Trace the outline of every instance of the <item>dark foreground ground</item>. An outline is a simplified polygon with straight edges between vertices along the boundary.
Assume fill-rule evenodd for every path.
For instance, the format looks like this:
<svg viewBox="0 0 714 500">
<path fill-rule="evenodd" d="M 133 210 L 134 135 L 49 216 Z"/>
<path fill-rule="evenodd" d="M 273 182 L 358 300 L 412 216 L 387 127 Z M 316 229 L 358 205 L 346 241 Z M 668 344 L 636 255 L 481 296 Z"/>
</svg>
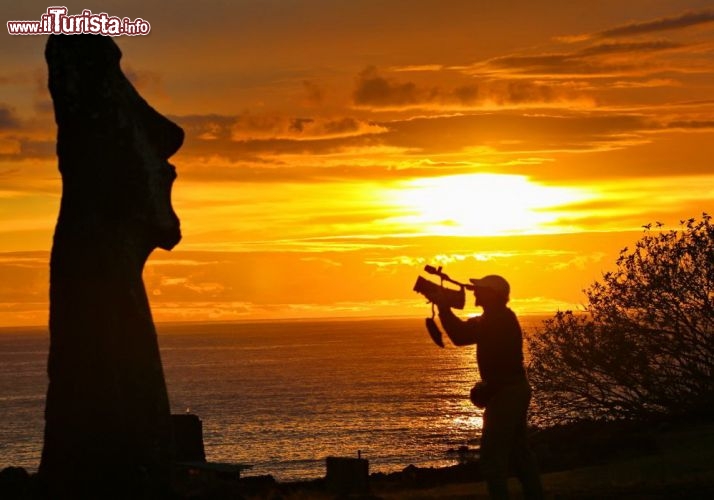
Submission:
<svg viewBox="0 0 714 500">
<path fill-rule="evenodd" d="M 532 441 L 541 463 L 547 498 L 560 500 L 613 499 L 714 499 L 714 423 L 672 423 L 642 424 L 596 424 L 588 423 L 536 433 Z M 485 485 L 480 479 L 477 462 L 467 465 L 436 469 L 422 469 L 411 466 L 398 473 L 370 475 L 368 489 L 352 488 L 352 492 L 340 485 L 330 484 L 323 480 L 285 484 L 276 483 L 269 477 L 247 478 L 237 481 L 189 479 L 180 484 L 180 493 L 171 495 L 171 500 L 232 499 L 299 500 L 344 498 L 398 500 L 452 500 L 488 498 Z M 0 476 L 0 498 L 10 500 L 15 498 L 34 499 L 31 490 L 32 479 L 6 469 Z M 513 498 L 521 498 L 518 482 L 512 479 Z"/>
<path fill-rule="evenodd" d="M 619 445 L 612 434 L 613 441 L 609 443 L 604 435 L 600 444 L 594 443 L 590 457 L 588 450 L 568 469 L 563 463 L 549 470 L 550 464 L 544 463 L 543 481 L 548 498 L 553 499 L 714 499 L 714 425 L 701 425 L 682 428 L 671 428 L 660 431 L 643 430 L 639 436 L 625 437 Z M 458 483 L 420 489 L 410 488 L 399 491 L 388 491 L 376 492 L 381 498 L 393 500 L 400 499 L 426 500 L 431 499 L 459 499 L 488 498 L 484 482 Z M 511 480 L 511 492 L 519 492 L 517 481 Z M 567 448 L 578 440 L 558 443 L 561 448 Z M 584 441 L 599 438 L 596 431 Z"/>
</svg>

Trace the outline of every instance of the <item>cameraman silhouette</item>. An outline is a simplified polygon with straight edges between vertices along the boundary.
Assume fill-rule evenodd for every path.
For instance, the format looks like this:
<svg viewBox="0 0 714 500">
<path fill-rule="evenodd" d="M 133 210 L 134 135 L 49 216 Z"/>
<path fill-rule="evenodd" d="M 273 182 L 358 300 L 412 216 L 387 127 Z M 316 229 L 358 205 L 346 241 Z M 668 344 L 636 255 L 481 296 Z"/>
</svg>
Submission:
<svg viewBox="0 0 714 500">
<path fill-rule="evenodd" d="M 441 325 L 454 345 L 458 346 L 477 345 L 477 366 L 483 381 L 472 390 L 472 402 L 484 408 L 480 464 L 492 499 L 508 499 L 507 477 L 510 458 L 523 488 L 525 499 L 543 499 L 543 492 L 536 461 L 527 443 L 527 412 L 531 397 L 531 392 L 523 363 L 522 332 L 517 317 L 507 305 L 511 287 L 502 276 L 490 275 L 480 279 L 471 279 L 475 297 L 475 305 L 483 308 L 483 315 L 465 320 L 458 319 L 448 305 L 440 304 L 437 296 L 433 302 L 437 303 Z"/>
</svg>

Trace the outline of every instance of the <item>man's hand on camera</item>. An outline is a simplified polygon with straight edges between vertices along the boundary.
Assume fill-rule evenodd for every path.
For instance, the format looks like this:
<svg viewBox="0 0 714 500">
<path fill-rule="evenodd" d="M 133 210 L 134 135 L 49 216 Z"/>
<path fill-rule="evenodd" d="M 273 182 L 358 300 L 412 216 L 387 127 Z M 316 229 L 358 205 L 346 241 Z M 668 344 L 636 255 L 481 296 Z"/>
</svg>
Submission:
<svg viewBox="0 0 714 500">
<path fill-rule="evenodd" d="M 432 303 L 439 307 L 446 304 L 446 297 L 442 287 L 434 290 L 434 292 L 429 294 L 429 296 L 427 296 L 427 300 Z"/>
<path fill-rule="evenodd" d="M 460 320 L 459 320 L 450 306 L 446 304 L 441 304 L 436 306 L 437 307 L 441 325 L 445 330 L 448 334 L 450 328 L 453 330 L 455 323 L 457 327 L 460 323 Z"/>
<path fill-rule="evenodd" d="M 440 315 L 447 314 L 453 314 L 453 312 L 451 306 L 445 303 L 436 303 L 437 308 Z"/>
</svg>

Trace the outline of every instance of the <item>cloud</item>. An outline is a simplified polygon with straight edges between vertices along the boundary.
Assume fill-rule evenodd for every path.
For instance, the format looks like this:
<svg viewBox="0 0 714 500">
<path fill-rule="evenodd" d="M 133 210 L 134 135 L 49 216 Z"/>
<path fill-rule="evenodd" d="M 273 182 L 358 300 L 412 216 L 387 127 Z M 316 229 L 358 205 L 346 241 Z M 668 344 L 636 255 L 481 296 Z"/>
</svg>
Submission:
<svg viewBox="0 0 714 500">
<path fill-rule="evenodd" d="M 318 118 L 293 118 L 273 117 L 266 121 L 240 120 L 234 124 L 232 139 L 240 141 L 245 140 L 268 139 L 280 139 L 300 141 L 309 141 L 358 136 L 383 133 L 388 129 L 373 122 L 367 122 L 350 117 L 332 119 Z"/>
<path fill-rule="evenodd" d="M 610 82 L 602 82 L 598 85 L 600 89 L 643 89 L 652 88 L 675 87 L 683 87 L 683 84 L 679 81 L 669 78 L 650 78 L 652 79 L 630 80 L 618 80 Z M 591 85 L 592 90 L 596 88 Z"/>
<path fill-rule="evenodd" d="M 714 120 L 679 120 L 675 121 L 669 122 L 663 128 L 672 129 L 695 130 L 710 130 L 714 129 Z"/>
<path fill-rule="evenodd" d="M 683 154 L 661 147 L 655 158 L 642 154 L 644 147 L 653 149 L 670 134 L 698 136 L 702 139 L 685 154 L 690 157 L 702 146 L 713 125 L 702 104 L 697 105 L 633 112 L 613 110 L 574 112 L 560 110 L 556 113 L 480 112 L 424 116 L 371 123 L 374 129 L 386 130 L 382 133 L 311 140 L 274 139 L 234 141 L 228 134 L 234 129 L 232 118 L 206 117 L 200 126 L 187 127 L 188 139 L 175 161 L 178 167 L 179 181 L 273 183 L 304 183 L 394 181 L 402 179 L 482 172 L 517 173 L 550 179 L 644 175 L 648 177 L 671 169 L 672 161 Z M 306 128 L 320 126 L 323 134 L 338 134 L 355 127 L 353 120 L 311 120 L 284 122 L 286 128 L 303 129 L 292 134 L 306 133 Z M 676 164 L 682 173 L 711 169 L 695 158 Z M 207 130 L 206 123 L 217 123 L 219 128 L 214 134 L 223 139 L 201 140 L 195 136 Z M 577 161 L 569 160 L 568 165 L 578 164 L 578 168 L 566 168 L 554 159 L 567 154 L 579 154 Z M 512 100 L 523 90 L 514 84 Z"/>
<path fill-rule="evenodd" d="M 592 252 L 594 253 L 577 255 L 570 259 L 552 263 L 548 265 L 548 269 L 556 271 L 563 271 L 574 268 L 579 270 L 585 269 L 588 265 L 602 262 L 607 254 L 603 252 Z"/>
<path fill-rule="evenodd" d="M 417 151 L 426 155 L 438 153 L 470 152 L 472 158 L 481 151 L 479 156 L 492 159 L 498 155 L 509 154 L 527 155 L 566 151 L 590 151 L 617 148 L 631 143 L 641 131 L 650 129 L 651 125 L 645 117 L 627 114 L 615 114 L 563 113 L 553 116 L 542 114 L 494 113 L 476 114 L 413 119 L 390 123 L 390 132 L 383 137 L 393 145 Z"/>
<path fill-rule="evenodd" d="M 592 34 L 591 37 L 600 38 L 612 38 L 629 36 L 647 34 L 657 32 L 681 29 L 708 23 L 714 22 L 714 10 L 707 9 L 695 12 L 687 12 L 677 16 L 665 17 L 653 20 L 641 22 L 634 22 Z"/>
<path fill-rule="evenodd" d="M 436 149 L 430 144 L 424 144 L 429 148 L 411 152 L 406 148 L 383 147 L 346 149 L 342 152 L 282 153 L 265 151 L 266 156 L 273 155 L 275 159 L 273 163 L 243 158 L 235 150 L 209 156 L 179 156 L 176 160 L 180 181 L 259 183 L 363 183 L 388 182 L 402 179 L 471 173 L 485 169 L 492 171 L 505 171 L 515 168 L 534 168 L 550 161 L 545 158 L 526 158 L 514 153 L 514 157 L 479 159 L 468 161 L 446 159 L 439 161 L 431 160 L 430 156 L 450 153 Z M 335 216 L 331 214 L 322 214 L 318 219 L 334 220 Z M 478 153 L 474 150 L 469 156 L 475 157 Z"/>
<path fill-rule="evenodd" d="M 683 44 L 664 40 L 656 40 L 654 41 L 621 43 L 604 43 L 591 46 L 578 51 L 576 55 L 582 57 L 586 57 L 617 54 L 626 54 L 630 55 L 638 53 L 666 51 L 670 50 L 683 48 Z"/>
<path fill-rule="evenodd" d="M 311 107 L 315 107 L 320 105 L 324 102 L 325 93 L 323 89 L 315 83 L 307 80 L 303 80 L 302 84 L 305 95 L 303 101 L 304 105 Z"/>
<path fill-rule="evenodd" d="M 21 125 L 21 122 L 14 109 L 8 105 L 0 103 L 0 130 L 10 130 L 19 129 Z"/>
<path fill-rule="evenodd" d="M 148 93 L 157 96 L 165 97 L 166 93 L 164 87 L 163 78 L 159 73 L 151 70 L 138 69 L 126 64 L 122 64 L 122 68 L 123 72 L 127 78 L 141 94 Z"/>
<path fill-rule="evenodd" d="M 322 264 L 326 269 L 331 268 L 338 268 L 343 266 L 342 262 L 332 259 L 320 257 L 304 257 L 299 260 L 305 262 L 316 262 Z"/>
<path fill-rule="evenodd" d="M 397 66 L 390 68 L 391 71 L 398 72 L 435 72 L 444 70 L 445 66 L 438 64 L 427 64 L 423 65 L 417 65 Z"/>
<path fill-rule="evenodd" d="M 448 107 L 449 103 L 465 107 L 486 107 L 494 105 L 504 107 L 526 105 L 534 105 L 539 106 L 559 103 L 579 101 L 582 105 L 590 101 L 581 94 L 579 97 L 577 89 L 556 84 L 547 84 L 525 80 L 511 80 L 509 81 L 486 81 L 480 84 L 465 85 L 458 87 L 447 93 L 440 96 L 442 105 Z"/>
<path fill-rule="evenodd" d="M 374 66 L 369 66 L 360 73 L 357 77 L 356 88 L 353 94 L 354 103 L 359 106 L 390 107 L 403 107 L 413 105 L 428 99 L 416 86 L 413 82 L 406 82 L 402 83 L 389 80 L 380 75 Z"/>
<path fill-rule="evenodd" d="M 463 265 L 470 265 L 474 263 L 497 262 L 507 259 L 513 259 L 536 258 L 545 260 L 558 259 L 575 254 L 575 252 L 563 250 L 540 249 L 540 250 L 489 250 L 465 253 L 441 253 L 429 256 L 418 256 L 398 255 L 380 258 L 371 258 L 364 261 L 368 265 L 382 269 L 400 266 L 411 268 L 420 268 L 426 264 L 452 267 L 456 264 Z"/>
<path fill-rule="evenodd" d="M 14 252 L 12 253 L 0 253 L 0 273 L 4 278 L 0 283 L 0 305 L 8 303 L 35 303 L 46 300 L 47 286 L 49 278 L 49 254 L 45 252 Z"/>
<path fill-rule="evenodd" d="M 34 79 L 32 72 L 28 71 L 17 72 L 11 73 L 6 71 L 3 75 L 0 75 L 0 85 L 5 86 L 26 86 L 32 83 Z"/>
<path fill-rule="evenodd" d="M 356 79 L 356 88 L 353 93 L 353 102 L 357 107 L 376 109 L 417 109 L 462 110 L 483 108 L 496 105 L 501 107 L 530 105 L 539 106 L 559 105 L 565 103 L 584 105 L 589 103 L 589 99 L 575 87 L 558 83 L 523 80 L 501 80 L 490 78 L 483 78 L 451 87 L 421 84 L 410 81 L 400 81 L 382 76 L 375 67 L 371 66 L 361 72 Z"/>
<path fill-rule="evenodd" d="M 45 268 L 49 262 L 49 255 L 45 252 L 17 252 L 15 253 L 0 253 L 0 266 L 9 266 L 21 268 L 31 268 L 35 269 L 39 266 Z"/>
<path fill-rule="evenodd" d="M 519 81 L 493 82 L 486 88 L 486 92 L 482 92 L 484 100 L 492 102 L 502 106 L 535 103 L 539 104 L 552 103 L 558 103 L 569 100 L 575 100 L 575 92 L 571 92 L 569 88 L 523 80 Z M 584 98 L 581 102 L 586 102 Z"/>
<path fill-rule="evenodd" d="M 465 280 L 469 277 L 497 273 L 507 276 L 514 289 L 514 305 L 520 312 L 557 309 L 552 306 L 540 309 L 533 304 L 545 296 L 564 302 L 576 302 L 582 287 L 599 274 L 605 262 L 614 262 L 619 248 L 626 244 L 620 233 L 478 238 L 392 238 L 366 241 L 355 238 L 314 238 L 312 243 L 326 243 L 318 255 L 312 247 L 300 245 L 286 252 L 279 240 L 237 251 L 190 251 L 178 249 L 171 253 L 154 252 L 143 274 L 156 321 L 227 319 L 365 314 L 422 316 L 427 310 L 423 300 L 410 290 L 425 263 L 447 265 L 447 272 L 456 279 Z M 49 253 L 45 252 L 0 253 L 0 270 L 5 279 L 0 285 L 0 323 L 42 324 L 46 322 Z M 294 290 L 300 290 L 300 297 L 296 300 Z M 558 266 L 559 261 L 567 263 L 569 267 Z M 341 250 L 328 244 L 345 246 Z"/>
<path fill-rule="evenodd" d="M 613 42 L 596 44 L 574 51 L 527 55 L 509 55 L 493 58 L 466 68 L 466 72 L 475 76 L 508 77 L 522 76 L 557 79 L 570 78 L 582 78 L 611 77 L 620 75 L 631 76 L 643 76 L 648 74 L 661 72 L 668 69 L 685 69 L 685 62 L 657 63 L 651 60 L 655 55 L 673 52 L 685 52 L 692 47 L 688 45 L 670 41 L 657 40 L 638 42 Z"/>
<path fill-rule="evenodd" d="M 13 137 L 0 137 L 0 158 L 6 159 L 10 157 L 16 157 L 21 154 L 22 149 L 19 141 Z"/>
<path fill-rule="evenodd" d="M 531 314 L 535 315 L 552 314 L 558 311 L 570 310 L 573 311 L 579 311 L 584 309 L 582 304 L 552 297 L 536 296 L 525 298 L 513 298 L 510 302 L 510 307 L 519 314 Z"/>
<path fill-rule="evenodd" d="M 47 140 L 37 140 L 26 137 L 19 137 L 14 135 L 4 137 L 0 137 L 0 160 L 25 161 L 35 159 L 49 159 L 56 157 L 56 142 Z"/>
<path fill-rule="evenodd" d="M 259 113 L 245 112 L 239 115 L 220 115 L 216 114 L 172 116 L 174 120 L 184 128 L 189 138 L 210 142 L 220 140 L 238 142 L 277 141 L 312 141 L 363 136 L 384 133 L 386 128 L 375 123 L 351 117 L 332 117 L 291 116 L 275 113 Z M 211 144 L 208 148 L 214 148 L 216 144 Z"/>
<path fill-rule="evenodd" d="M 151 260 L 147 263 L 147 267 L 158 266 L 185 266 L 190 267 L 212 265 L 219 264 L 221 261 L 212 261 L 208 260 L 204 261 L 193 259 L 182 259 L 166 258 L 161 260 L 155 259 Z"/>
<path fill-rule="evenodd" d="M 602 194 L 602 199 L 591 202 L 577 203 L 557 208 L 562 214 L 554 224 L 579 228 L 589 228 L 597 231 L 628 230 L 641 231 L 642 224 L 659 220 L 671 225 L 681 218 L 697 214 L 710 204 L 711 194 L 710 187 L 714 181 L 710 168 L 709 172 L 696 175 L 685 175 L 682 171 L 673 176 L 671 171 L 649 178 L 626 178 L 599 182 L 597 188 Z"/>
<path fill-rule="evenodd" d="M 155 285 L 151 293 L 156 296 L 160 295 L 164 295 L 166 288 L 173 287 L 179 287 L 183 289 L 184 295 L 187 290 L 198 296 L 205 295 L 214 296 L 225 290 L 225 286 L 217 282 L 206 282 L 196 281 L 191 277 L 181 277 L 161 276 L 158 286 Z"/>
</svg>

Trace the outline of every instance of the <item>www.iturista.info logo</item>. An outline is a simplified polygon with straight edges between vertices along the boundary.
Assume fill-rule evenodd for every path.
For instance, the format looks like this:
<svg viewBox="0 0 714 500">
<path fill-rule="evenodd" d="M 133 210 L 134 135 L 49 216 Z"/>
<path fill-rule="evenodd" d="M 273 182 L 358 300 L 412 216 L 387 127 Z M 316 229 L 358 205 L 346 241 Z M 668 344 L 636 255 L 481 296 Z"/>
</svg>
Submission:
<svg viewBox="0 0 714 500">
<path fill-rule="evenodd" d="M 140 18 L 131 21 L 128 17 L 121 18 L 103 13 L 95 14 L 86 8 L 80 15 L 68 15 L 66 6 L 48 7 L 46 13 L 42 14 L 40 21 L 7 21 L 8 33 L 12 35 L 80 34 L 94 34 L 108 36 L 125 36 L 148 35 L 151 29 L 150 23 Z"/>
</svg>

